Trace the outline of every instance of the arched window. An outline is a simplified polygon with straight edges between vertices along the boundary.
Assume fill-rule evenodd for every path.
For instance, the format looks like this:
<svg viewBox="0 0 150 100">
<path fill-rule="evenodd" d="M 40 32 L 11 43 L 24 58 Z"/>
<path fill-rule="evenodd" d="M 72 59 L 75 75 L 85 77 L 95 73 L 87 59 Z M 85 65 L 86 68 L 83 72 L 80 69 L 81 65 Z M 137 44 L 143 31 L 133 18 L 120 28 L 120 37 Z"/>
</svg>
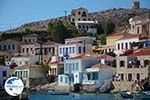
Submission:
<svg viewBox="0 0 150 100">
<path fill-rule="evenodd" d="M 122 61 L 120 61 L 120 67 L 125 67 L 125 63 L 122 59 Z"/>
</svg>

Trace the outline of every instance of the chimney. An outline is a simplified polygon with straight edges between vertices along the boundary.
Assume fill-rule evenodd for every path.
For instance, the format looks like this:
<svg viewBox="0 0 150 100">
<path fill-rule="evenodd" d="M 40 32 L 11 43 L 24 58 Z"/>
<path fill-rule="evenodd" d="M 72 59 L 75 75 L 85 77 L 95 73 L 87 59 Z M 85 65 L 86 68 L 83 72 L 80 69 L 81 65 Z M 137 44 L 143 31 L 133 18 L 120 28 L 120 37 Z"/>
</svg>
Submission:
<svg viewBox="0 0 150 100">
<path fill-rule="evenodd" d="M 136 9 L 134 10 L 140 9 L 140 2 L 138 1 L 134 1 L 132 7 L 132 9 Z"/>
</svg>

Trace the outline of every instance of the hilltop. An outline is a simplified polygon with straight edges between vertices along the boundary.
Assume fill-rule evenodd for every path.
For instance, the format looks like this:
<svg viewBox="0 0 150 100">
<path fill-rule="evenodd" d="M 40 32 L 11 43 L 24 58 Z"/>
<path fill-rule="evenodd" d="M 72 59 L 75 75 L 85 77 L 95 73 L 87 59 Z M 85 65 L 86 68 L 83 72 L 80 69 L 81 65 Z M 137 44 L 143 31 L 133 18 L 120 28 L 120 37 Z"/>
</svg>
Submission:
<svg viewBox="0 0 150 100">
<path fill-rule="evenodd" d="M 113 8 L 114 9 L 103 10 L 105 11 L 91 12 L 89 14 L 89 20 L 98 20 L 96 21 L 101 22 L 105 20 L 112 20 L 115 24 L 115 31 L 121 31 L 129 27 L 128 20 L 130 18 L 137 15 L 141 15 L 150 13 L 150 9 L 146 8 L 142 8 L 137 10 L 130 9 L 120 8 L 119 9 Z M 22 32 L 26 29 L 38 30 L 47 31 L 48 23 L 55 20 L 64 20 L 65 18 L 64 16 L 60 17 L 51 19 L 44 20 L 28 23 L 20 26 L 20 27 L 5 31 L 5 33 L 7 33 Z M 68 19 L 69 21 L 70 16 L 69 14 L 66 18 L 66 19 Z"/>
</svg>

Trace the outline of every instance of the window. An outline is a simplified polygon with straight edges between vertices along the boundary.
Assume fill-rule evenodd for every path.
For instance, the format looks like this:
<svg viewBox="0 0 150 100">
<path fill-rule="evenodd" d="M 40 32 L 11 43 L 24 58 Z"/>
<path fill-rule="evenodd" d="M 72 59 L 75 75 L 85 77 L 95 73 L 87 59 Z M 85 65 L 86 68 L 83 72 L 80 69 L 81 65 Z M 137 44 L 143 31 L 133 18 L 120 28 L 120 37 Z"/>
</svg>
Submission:
<svg viewBox="0 0 150 100">
<path fill-rule="evenodd" d="M 62 54 L 62 48 L 60 48 L 60 54 Z"/>
<path fill-rule="evenodd" d="M 80 13 L 82 12 L 78 11 L 78 15 L 82 14 Z"/>
<path fill-rule="evenodd" d="M 78 47 L 78 52 L 81 53 L 81 47 Z"/>
<path fill-rule="evenodd" d="M 82 19 L 78 18 L 78 22 L 79 21 Z"/>
<path fill-rule="evenodd" d="M 73 53 L 75 53 L 75 47 L 72 47 Z"/>
<path fill-rule="evenodd" d="M 122 44 L 122 50 L 123 48 L 123 42 Z"/>
<path fill-rule="evenodd" d="M 78 72 L 79 68 L 79 63 L 77 61 L 76 65 L 76 69 Z"/>
<path fill-rule="evenodd" d="M 28 53 L 29 52 L 29 48 L 26 48 L 26 52 Z"/>
<path fill-rule="evenodd" d="M 80 30 L 81 26 L 81 25 L 79 25 L 78 27 Z"/>
<path fill-rule="evenodd" d="M 3 46 L 5 52 L 6 49 L 6 45 Z"/>
<path fill-rule="evenodd" d="M 98 80 L 98 72 L 93 72 L 92 75 L 92 80 Z"/>
<path fill-rule="evenodd" d="M 12 49 L 11 48 L 10 44 L 9 46 L 8 44 L 8 50 Z"/>
<path fill-rule="evenodd" d="M 125 46 L 127 50 L 128 48 L 128 43 L 125 43 Z"/>
<path fill-rule="evenodd" d="M 69 47 L 69 53 L 71 53 L 71 47 Z"/>
<path fill-rule="evenodd" d="M 73 17 L 72 19 L 73 23 L 75 20 Z"/>
<path fill-rule="evenodd" d="M 0 44 L 0 50 L 2 50 L 2 46 Z"/>
<path fill-rule="evenodd" d="M 124 74 L 121 74 L 121 80 L 124 80 Z"/>
<path fill-rule="evenodd" d="M 66 48 L 66 54 L 68 54 L 68 48 Z"/>
<path fill-rule="evenodd" d="M 68 83 L 67 76 L 65 79 L 65 83 Z"/>
<path fill-rule="evenodd" d="M 86 13 L 87 12 L 83 11 L 82 16 L 85 17 L 86 17 Z"/>
<path fill-rule="evenodd" d="M 132 73 L 128 74 L 128 81 L 131 81 L 132 79 L 132 74 L 130 74 Z"/>
<path fill-rule="evenodd" d="M 72 63 L 72 69 L 74 72 L 75 68 L 75 63 Z"/>
<path fill-rule="evenodd" d="M 65 54 L 65 48 L 63 48 L 63 54 Z"/>
<path fill-rule="evenodd" d="M 23 54 L 24 52 L 24 47 L 22 50 Z"/>
<path fill-rule="evenodd" d="M 83 21 L 86 21 L 85 17 L 84 19 L 83 17 Z"/>
<path fill-rule="evenodd" d="M 145 66 L 150 65 L 150 60 L 144 60 L 144 67 L 147 67 Z"/>
<path fill-rule="evenodd" d="M 7 77 L 7 71 L 3 71 L 2 74 L 3 77 Z"/>
<path fill-rule="evenodd" d="M 63 77 L 61 76 L 60 78 L 60 82 L 63 82 Z"/>
<path fill-rule="evenodd" d="M 139 35 L 140 31 L 139 33 L 140 29 L 139 26 L 138 28 L 137 26 L 137 32 Z"/>
<path fill-rule="evenodd" d="M 124 61 L 120 61 L 120 67 L 125 67 L 125 62 Z"/>
<path fill-rule="evenodd" d="M 118 50 L 120 50 L 120 44 L 118 42 Z"/>
<path fill-rule="evenodd" d="M 140 74 L 138 72 L 137 76 L 137 80 L 140 80 Z"/>
<path fill-rule="evenodd" d="M 16 49 L 15 48 L 15 45 L 12 45 L 12 50 Z"/>
</svg>

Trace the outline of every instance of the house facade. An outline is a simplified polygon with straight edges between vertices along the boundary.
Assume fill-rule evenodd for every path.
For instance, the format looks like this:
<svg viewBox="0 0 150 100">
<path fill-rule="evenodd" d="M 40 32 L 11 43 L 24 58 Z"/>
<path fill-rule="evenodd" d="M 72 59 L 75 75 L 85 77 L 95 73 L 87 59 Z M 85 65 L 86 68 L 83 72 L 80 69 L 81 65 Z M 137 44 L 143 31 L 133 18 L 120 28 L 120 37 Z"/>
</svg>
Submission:
<svg viewBox="0 0 150 100">
<path fill-rule="evenodd" d="M 0 51 L 3 52 L 9 52 L 13 54 L 20 52 L 20 45 L 21 43 L 17 41 L 9 39 L 1 41 L 0 42 Z"/>
<path fill-rule="evenodd" d="M 129 81 L 134 82 L 136 80 L 141 81 L 147 78 L 148 78 L 148 68 L 150 64 L 150 51 L 149 53 L 150 48 L 143 48 L 145 49 L 141 49 L 136 51 L 132 54 L 127 56 L 120 56 L 116 58 L 117 62 L 117 64 L 116 73 L 120 76 L 120 80 L 123 81 Z"/>
<path fill-rule="evenodd" d="M 97 22 L 93 21 L 77 21 L 75 24 L 76 28 L 80 31 L 84 31 L 88 33 L 90 33 L 94 35 L 97 34 Z"/>
<path fill-rule="evenodd" d="M 86 69 L 87 68 L 91 67 L 93 65 L 98 63 L 99 61 L 98 62 L 97 58 L 91 57 L 83 57 L 85 58 L 68 59 L 64 61 L 64 74 L 58 76 L 58 85 L 63 85 L 70 84 L 68 85 L 78 84 L 82 84 L 83 74 L 83 73 Z M 63 80 L 64 79 L 66 80 Z"/>
<path fill-rule="evenodd" d="M 78 43 L 75 43 L 71 44 L 63 44 L 58 46 L 58 56 L 62 58 L 62 59 L 67 56 L 68 57 L 70 58 L 73 57 L 84 54 L 91 54 L 92 50 L 92 45 L 90 44 Z"/>
<path fill-rule="evenodd" d="M 131 18 L 130 20 L 129 18 L 130 27 L 131 25 L 129 32 L 129 33 L 134 34 L 146 34 L 150 35 L 150 18 L 148 14 L 146 15 L 136 16 Z"/>
<path fill-rule="evenodd" d="M 78 43 L 92 44 L 94 44 L 96 39 L 89 36 L 80 36 L 82 37 L 69 38 L 65 39 L 65 44 Z"/>
<path fill-rule="evenodd" d="M 108 80 L 112 80 L 113 75 L 115 75 L 115 69 L 110 66 L 103 64 L 99 64 L 101 63 L 97 64 L 96 64 L 91 67 L 92 68 L 87 68 L 85 74 L 84 72 L 83 78 L 84 78 L 82 82 L 83 85 L 96 85 L 98 87 L 102 87 L 100 86 L 104 85 L 105 81 Z"/>
<path fill-rule="evenodd" d="M 0 87 L 3 86 L 4 86 L 4 84 L 9 75 L 8 74 L 9 67 L 4 66 L 0 66 Z"/>
<path fill-rule="evenodd" d="M 30 35 L 26 35 L 22 37 L 22 42 L 25 43 L 32 43 L 37 42 L 38 38 L 38 35 L 36 34 L 28 34 Z"/>
<path fill-rule="evenodd" d="M 74 9 L 71 11 L 71 20 L 70 21 L 74 23 L 76 23 L 78 21 L 87 21 L 88 19 L 88 10 L 86 8 L 80 7 L 82 8 Z"/>
</svg>

